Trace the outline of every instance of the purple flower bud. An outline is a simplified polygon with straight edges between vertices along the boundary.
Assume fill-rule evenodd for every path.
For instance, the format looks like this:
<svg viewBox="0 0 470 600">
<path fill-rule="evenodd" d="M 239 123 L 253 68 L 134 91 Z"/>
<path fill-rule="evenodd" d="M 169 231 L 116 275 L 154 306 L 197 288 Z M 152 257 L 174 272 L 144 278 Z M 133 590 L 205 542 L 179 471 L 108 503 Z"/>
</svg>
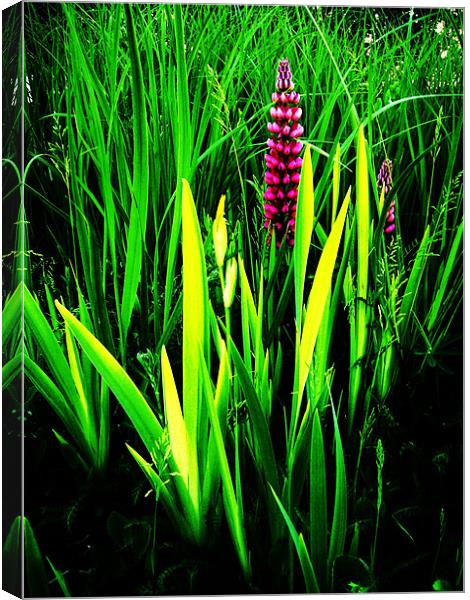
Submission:
<svg viewBox="0 0 470 600">
<path fill-rule="evenodd" d="M 377 187 L 380 195 L 384 190 L 384 194 L 388 194 L 392 187 L 392 161 L 387 159 L 383 161 L 377 177 Z M 395 230 L 395 200 L 392 200 L 386 215 L 385 222 L 384 233 L 389 234 Z"/>
</svg>

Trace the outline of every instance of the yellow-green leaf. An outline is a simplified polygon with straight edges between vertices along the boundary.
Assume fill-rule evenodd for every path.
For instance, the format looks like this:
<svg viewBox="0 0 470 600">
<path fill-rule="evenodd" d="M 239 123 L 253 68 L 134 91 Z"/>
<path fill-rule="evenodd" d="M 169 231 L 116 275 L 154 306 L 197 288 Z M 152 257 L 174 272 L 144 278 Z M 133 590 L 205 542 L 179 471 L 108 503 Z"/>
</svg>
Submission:
<svg viewBox="0 0 470 600">
<path fill-rule="evenodd" d="M 165 346 L 163 346 L 161 355 L 162 375 L 163 390 L 165 413 L 172 453 L 181 476 L 184 482 L 188 485 L 188 443 L 186 426 L 183 417 L 177 390 L 169 360 L 167 354 Z"/>
<path fill-rule="evenodd" d="M 347 210 L 350 200 L 350 188 L 344 200 L 339 214 L 333 226 L 324 248 L 318 264 L 308 301 L 307 308 L 300 345 L 297 393 L 297 407 L 300 407 L 300 400 L 306 383 L 314 349 L 325 306 L 331 287 L 332 277 L 344 225 Z"/>
</svg>

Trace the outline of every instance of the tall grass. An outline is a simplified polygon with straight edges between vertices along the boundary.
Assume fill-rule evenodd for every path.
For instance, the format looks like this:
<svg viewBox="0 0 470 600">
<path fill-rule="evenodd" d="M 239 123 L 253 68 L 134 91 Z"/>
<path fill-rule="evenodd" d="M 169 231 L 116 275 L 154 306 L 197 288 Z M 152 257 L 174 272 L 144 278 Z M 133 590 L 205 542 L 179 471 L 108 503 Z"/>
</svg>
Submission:
<svg viewBox="0 0 470 600">
<path fill-rule="evenodd" d="M 357 507 L 363 460 L 375 415 L 393 407 L 403 361 L 417 361 L 423 373 L 458 347 L 462 281 L 462 47 L 458 13 L 437 10 L 412 13 L 329 8 L 162 5 L 62 5 L 49 9 L 26 5 L 27 28 L 32 32 L 26 60 L 34 103 L 29 108 L 31 166 L 28 175 L 26 214 L 32 249 L 45 254 L 54 246 L 61 280 L 35 274 L 5 306 L 7 334 L 22 293 L 25 310 L 29 377 L 62 421 L 85 468 L 106 472 L 113 405 L 117 399 L 137 435 L 128 447 L 180 537 L 202 549 L 209 544 L 208 520 L 222 509 L 244 580 L 256 583 L 257 569 L 268 551 L 287 542 L 288 552 L 275 556 L 273 590 L 335 591 L 341 566 L 349 563 L 368 572 L 370 590 L 380 567 L 379 507 L 387 501 L 380 468 L 375 537 L 365 554 L 361 543 L 371 537 Z M 262 206 L 265 129 L 278 59 L 288 56 L 301 98 L 306 141 L 300 186 L 294 249 L 266 245 Z M 376 186 L 376 174 L 383 158 L 393 158 L 393 188 L 386 196 Z M 385 214 L 395 199 L 397 228 L 392 238 L 384 236 Z M 152 380 L 138 365 L 143 353 L 153 361 Z M 45 237 L 33 224 L 42 209 L 47 211 Z M 448 24 L 442 36 L 434 30 L 442 18 Z M 117 434 L 110 442 L 125 447 Z"/>
</svg>

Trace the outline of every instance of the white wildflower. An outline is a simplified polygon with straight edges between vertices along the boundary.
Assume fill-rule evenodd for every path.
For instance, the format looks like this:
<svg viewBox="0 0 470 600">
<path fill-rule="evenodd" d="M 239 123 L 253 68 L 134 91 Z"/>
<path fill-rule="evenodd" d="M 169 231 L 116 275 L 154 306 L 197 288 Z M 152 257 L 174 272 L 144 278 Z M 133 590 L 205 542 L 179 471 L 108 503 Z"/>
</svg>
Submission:
<svg viewBox="0 0 470 600">
<path fill-rule="evenodd" d="M 441 59 L 445 59 L 446 58 L 448 54 L 448 50 L 443 50 L 441 53 Z"/>
<path fill-rule="evenodd" d="M 445 28 L 445 22 L 443 21 L 441 21 L 436 24 L 435 31 L 438 35 L 442 34 Z"/>
<path fill-rule="evenodd" d="M 373 43 L 374 40 L 372 34 L 368 32 L 364 40 L 364 44 L 369 44 Z"/>
</svg>

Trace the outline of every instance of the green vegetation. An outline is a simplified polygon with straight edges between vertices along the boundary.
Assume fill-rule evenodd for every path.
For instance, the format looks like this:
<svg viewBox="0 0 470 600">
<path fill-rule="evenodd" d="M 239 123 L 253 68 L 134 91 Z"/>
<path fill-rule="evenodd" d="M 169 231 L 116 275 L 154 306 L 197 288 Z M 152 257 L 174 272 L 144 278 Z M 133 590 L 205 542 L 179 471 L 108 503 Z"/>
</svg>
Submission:
<svg viewBox="0 0 470 600">
<path fill-rule="evenodd" d="M 458 590 L 462 588 L 462 470 L 463 110 L 463 11 L 276 6 L 68 4 L 25 4 L 27 96 L 25 106 L 26 165 L 23 181 L 25 219 L 18 219 L 18 232 L 26 247 L 25 276 L 6 297 L 3 311 L 4 389 L 21 366 L 19 347 L 23 350 L 26 381 L 26 511 L 63 593 L 78 595 Z M 279 60 L 288 57 L 302 111 L 303 149 L 294 245 L 267 243 L 263 204 L 267 123 Z M 384 159 L 393 159 L 392 188 L 387 194 L 377 183 L 377 174 Z M 31 529 L 35 563 L 44 580 L 46 567 Z M 396 230 L 384 234 L 385 222 L 394 205 Z M 24 310 L 24 340 L 13 326 Z M 21 174 L 7 155 L 3 171 Z"/>
</svg>

